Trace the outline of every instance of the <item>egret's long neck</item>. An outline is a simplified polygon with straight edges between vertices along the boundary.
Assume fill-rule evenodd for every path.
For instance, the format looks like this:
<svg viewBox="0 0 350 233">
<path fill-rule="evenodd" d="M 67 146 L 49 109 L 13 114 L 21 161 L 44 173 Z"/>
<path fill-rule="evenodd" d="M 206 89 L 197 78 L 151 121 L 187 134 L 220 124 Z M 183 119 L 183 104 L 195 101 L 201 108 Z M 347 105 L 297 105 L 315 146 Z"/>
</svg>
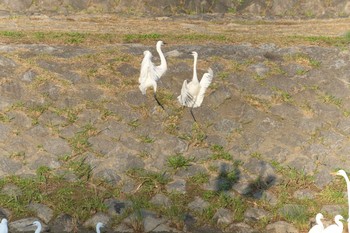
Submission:
<svg viewBox="0 0 350 233">
<path fill-rule="evenodd" d="M 323 226 L 323 224 L 321 220 L 321 218 L 316 218 L 316 224 L 319 225 Z"/>
<path fill-rule="evenodd" d="M 197 71 L 197 57 L 198 59 L 197 55 L 194 55 L 194 59 L 193 72 L 193 80 L 198 82 Z"/>
<path fill-rule="evenodd" d="M 339 219 L 335 219 L 337 220 L 335 221 L 338 226 L 342 228 L 343 228 L 343 224 Z"/>
<path fill-rule="evenodd" d="M 161 45 L 159 44 L 156 49 L 160 57 L 161 62 L 160 66 L 162 67 L 164 71 L 167 69 L 167 63 L 164 55 L 161 49 Z"/>
<path fill-rule="evenodd" d="M 348 220 L 347 220 L 349 223 L 350 215 L 350 181 L 347 175 L 345 175 L 343 176 L 346 182 L 347 188 L 348 204 Z M 350 223 L 348 226 L 348 227 L 350 231 Z"/>
<path fill-rule="evenodd" d="M 35 232 L 36 233 L 40 233 L 42 228 L 41 226 L 38 226 Z"/>
<path fill-rule="evenodd" d="M 100 228 L 98 227 L 96 227 L 96 233 L 100 233 Z"/>
</svg>

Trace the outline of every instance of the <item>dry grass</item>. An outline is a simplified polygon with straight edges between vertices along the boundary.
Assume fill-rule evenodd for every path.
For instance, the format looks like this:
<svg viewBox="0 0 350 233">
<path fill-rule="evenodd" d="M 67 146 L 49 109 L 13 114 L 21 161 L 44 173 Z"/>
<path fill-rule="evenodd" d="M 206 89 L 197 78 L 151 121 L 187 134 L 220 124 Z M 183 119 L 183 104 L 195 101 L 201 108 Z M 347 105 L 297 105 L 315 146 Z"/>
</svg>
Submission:
<svg viewBox="0 0 350 233">
<path fill-rule="evenodd" d="M 287 46 L 295 44 L 302 44 L 323 45 L 348 43 L 346 36 L 350 19 L 308 20 L 291 21 L 285 20 L 273 21 L 249 21 L 237 20 L 227 17 L 211 21 L 199 20 L 190 20 L 183 18 L 150 18 L 122 17 L 114 15 L 79 15 L 75 16 L 55 16 L 55 18 L 48 18 L 37 16 L 20 16 L 13 18 L 5 18 L 0 21 L 0 43 L 35 43 L 58 44 L 82 44 L 90 46 L 119 43 L 138 42 L 154 44 L 154 40 L 161 39 L 171 43 L 196 43 L 200 42 L 205 43 L 213 42 L 222 44 L 247 42 L 255 44 L 268 43 L 275 43 L 280 46 Z"/>
</svg>

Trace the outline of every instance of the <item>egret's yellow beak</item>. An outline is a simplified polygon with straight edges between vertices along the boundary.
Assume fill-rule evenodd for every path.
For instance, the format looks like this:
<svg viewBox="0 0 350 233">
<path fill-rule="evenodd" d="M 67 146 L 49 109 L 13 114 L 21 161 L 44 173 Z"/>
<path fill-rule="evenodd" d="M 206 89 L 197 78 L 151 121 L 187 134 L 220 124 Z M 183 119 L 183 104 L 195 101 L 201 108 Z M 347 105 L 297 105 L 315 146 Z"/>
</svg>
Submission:
<svg viewBox="0 0 350 233">
<path fill-rule="evenodd" d="M 332 172 L 329 174 L 336 176 L 337 174 L 337 172 Z"/>
</svg>

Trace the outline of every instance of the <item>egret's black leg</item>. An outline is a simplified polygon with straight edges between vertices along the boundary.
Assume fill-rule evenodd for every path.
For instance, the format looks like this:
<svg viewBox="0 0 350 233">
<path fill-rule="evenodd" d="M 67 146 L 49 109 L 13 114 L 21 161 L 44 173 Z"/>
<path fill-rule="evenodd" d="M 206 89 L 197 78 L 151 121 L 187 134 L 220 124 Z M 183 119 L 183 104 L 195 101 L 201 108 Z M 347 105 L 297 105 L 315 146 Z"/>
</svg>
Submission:
<svg viewBox="0 0 350 233">
<path fill-rule="evenodd" d="M 165 110 L 163 106 L 159 101 L 157 98 L 155 91 L 154 93 L 154 97 L 159 106 L 164 110 Z"/>
<path fill-rule="evenodd" d="M 190 112 L 195 122 L 197 122 L 192 110 L 194 109 L 192 108 L 190 108 Z"/>
</svg>

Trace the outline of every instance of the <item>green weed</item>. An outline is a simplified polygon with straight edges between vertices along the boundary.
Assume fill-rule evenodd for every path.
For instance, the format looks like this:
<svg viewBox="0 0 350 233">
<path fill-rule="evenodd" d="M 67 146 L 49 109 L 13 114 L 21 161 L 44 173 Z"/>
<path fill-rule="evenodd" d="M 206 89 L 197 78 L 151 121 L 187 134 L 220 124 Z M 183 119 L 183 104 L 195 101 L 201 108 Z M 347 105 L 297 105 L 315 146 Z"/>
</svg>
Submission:
<svg viewBox="0 0 350 233">
<path fill-rule="evenodd" d="M 0 31 L 0 36 L 12 38 L 21 38 L 25 36 L 24 33 L 15 31 Z"/>
<path fill-rule="evenodd" d="M 190 166 L 191 161 L 193 161 L 193 159 L 188 159 L 186 158 L 182 155 L 180 154 L 176 154 L 178 155 L 173 155 L 168 158 L 167 160 L 168 166 L 174 169 L 177 169 Z"/>
<path fill-rule="evenodd" d="M 219 159 L 231 161 L 232 159 L 232 155 L 226 151 L 224 150 L 223 146 L 215 144 L 211 146 L 211 149 L 213 153 L 211 157 L 211 158 L 215 160 Z"/>
<path fill-rule="evenodd" d="M 127 34 L 123 36 L 123 41 L 126 43 L 134 43 L 143 41 L 154 40 L 158 40 L 163 36 L 160 34 L 155 33 L 152 33 L 148 34 Z"/>
<path fill-rule="evenodd" d="M 156 140 L 155 139 L 150 137 L 147 135 L 143 135 L 139 137 L 140 141 L 144 143 L 152 143 Z"/>
<path fill-rule="evenodd" d="M 324 103 L 328 103 L 333 104 L 338 107 L 340 108 L 342 105 L 342 99 L 338 98 L 333 95 L 329 94 L 325 94 L 322 98 Z"/>
</svg>

